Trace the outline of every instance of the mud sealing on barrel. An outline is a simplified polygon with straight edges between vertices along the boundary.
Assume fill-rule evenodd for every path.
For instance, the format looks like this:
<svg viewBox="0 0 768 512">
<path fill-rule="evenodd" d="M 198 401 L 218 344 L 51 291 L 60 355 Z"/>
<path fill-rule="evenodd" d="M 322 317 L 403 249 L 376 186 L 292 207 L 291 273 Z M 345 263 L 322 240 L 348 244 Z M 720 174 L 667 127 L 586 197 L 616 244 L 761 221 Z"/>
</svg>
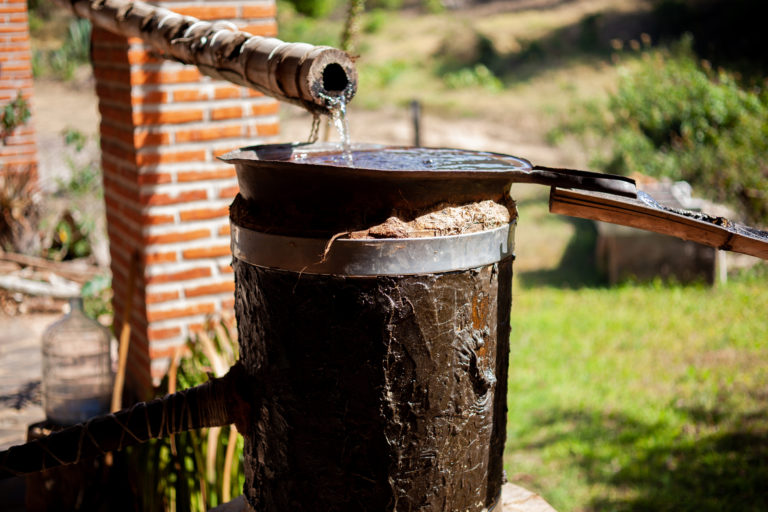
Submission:
<svg viewBox="0 0 768 512">
<path fill-rule="evenodd" d="M 403 212 L 396 212 L 383 223 L 367 229 L 350 233 L 349 238 L 355 239 L 408 238 L 417 238 L 466 234 L 484 231 L 496 228 L 509 223 L 517 218 L 517 212 L 514 201 L 510 200 L 505 205 L 489 200 L 462 205 L 441 204 L 426 212 L 407 213 Z M 409 218 L 413 220 L 403 220 Z"/>
</svg>

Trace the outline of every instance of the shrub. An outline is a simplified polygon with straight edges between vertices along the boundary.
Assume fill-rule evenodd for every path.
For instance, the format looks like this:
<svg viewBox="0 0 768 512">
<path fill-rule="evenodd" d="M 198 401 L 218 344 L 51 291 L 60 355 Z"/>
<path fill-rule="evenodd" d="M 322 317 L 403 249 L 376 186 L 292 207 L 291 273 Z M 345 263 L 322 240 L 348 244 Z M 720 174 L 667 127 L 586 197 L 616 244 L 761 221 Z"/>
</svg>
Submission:
<svg viewBox="0 0 768 512">
<path fill-rule="evenodd" d="M 40 248 L 40 238 L 37 225 L 40 217 L 40 199 L 36 172 L 34 166 L 25 166 L 17 168 L 10 166 L 2 166 L 0 170 L 0 248 L 4 251 L 18 252 L 31 255 L 37 253 Z"/>
<path fill-rule="evenodd" d="M 291 2 L 280 1 L 278 8 L 278 22 L 279 32 L 278 37 L 284 41 L 297 42 L 299 41 L 317 45 L 328 45 L 335 46 L 339 44 L 339 34 L 341 30 L 337 23 L 331 22 L 328 20 L 320 20 L 311 18 L 297 11 Z"/>
<path fill-rule="evenodd" d="M 458 89 L 472 87 L 480 87 L 485 89 L 490 92 L 500 92 L 503 88 L 503 84 L 484 64 L 478 64 L 471 68 L 464 68 L 453 72 L 447 73 L 443 76 L 443 80 L 447 87 L 451 89 Z"/>
<path fill-rule="evenodd" d="M 768 95 L 762 90 L 743 90 L 734 77 L 722 70 L 713 71 L 706 62 L 700 63 L 693 57 L 691 37 L 686 37 L 670 51 L 644 52 L 637 68 L 621 76 L 617 92 L 611 96 L 605 109 L 584 110 L 561 128 L 566 132 L 593 133 L 609 141 L 611 151 L 595 159 L 595 164 L 610 172 L 625 174 L 637 172 L 654 176 L 688 181 L 702 193 L 716 200 L 734 204 L 753 222 L 768 222 Z"/>
<path fill-rule="evenodd" d="M 297 12 L 313 18 L 320 18 L 326 16 L 335 8 L 337 4 L 336 0 L 287 0 L 293 5 Z"/>
<path fill-rule="evenodd" d="M 91 23 L 85 19 L 77 19 L 70 23 L 65 40 L 59 49 L 44 51 L 35 51 L 33 58 L 33 71 L 36 76 L 46 75 L 49 71 L 54 77 L 64 80 L 71 80 L 78 66 L 89 63 L 90 55 L 90 45 Z"/>
<path fill-rule="evenodd" d="M 204 512 L 242 494 L 245 477 L 243 471 L 243 438 L 230 426 L 206 428 L 182 433 L 169 438 L 155 439 L 145 444 L 129 448 L 127 454 L 140 511 L 177 511 Z M 160 388 L 168 392 L 192 387 L 206 382 L 211 375 L 222 376 L 221 369 L 227 370 L 237 359 L 237 331 L 233 318 L 213 318 L 206 322 L 205 328 L 188 341 L 189 353 L 185 356 L 175 355 L 169 371 Z"/>
<path fill-rule="evenodd" d="M 18 91 L 16 98 L 12 101 L 0 108 L 0 139 L 4 145 L 7 137 L 18 127 L 27 122 L 31 115 L 28 102 L 24 99 L 21 91 Z"/>
</svg>

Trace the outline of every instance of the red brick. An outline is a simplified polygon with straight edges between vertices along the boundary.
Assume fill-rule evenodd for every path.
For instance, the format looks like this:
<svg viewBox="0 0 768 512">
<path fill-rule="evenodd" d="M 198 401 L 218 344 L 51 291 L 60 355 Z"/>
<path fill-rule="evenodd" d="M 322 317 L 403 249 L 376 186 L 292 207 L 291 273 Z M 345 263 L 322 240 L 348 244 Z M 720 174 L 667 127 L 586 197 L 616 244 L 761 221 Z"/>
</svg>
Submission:
<svg viewBox="0 0 768 512">
<path fill-rule="evenodd" d="M 189 323 L 188 322 L 187 327 L 190 333 L 198 333 L 203 330 L 207 328 L 206 324 L 202 323 Z"/>
<path fill-rule="evenodd" d="M 231 137 L 238 137 L 242 135 L 242 129 L 240 125 L 236 125 L 232 126 L 228 126 L 211 128 L 203 128 L 191 130 L 178 131 L 175 135 L 176 141 L 178 143 L 203 141 L 221 139 Z"/>
<path fill-rule="evenodd" d="M 227 256 L 231 254 L 229 245 L 223 245 L 225 246 L 220 246 L 201 248 L 190 249 L 182 251 L 182 256 L 186 259 L 198 259 L 213 258 Z"/>
<path fill-rule="evenodd" d="M 140 400 L 147 400 L 152 398 L 153 392 L 153 385 L 148 363 L 143 363 L 135 361 L 129 354 L 126 376 L 126 387 L 130 389 L 132 393 L 136 394 Z"/>
<path fill-rule="evenodd" d="M 243 6 L 242 11 L 242 18 L 272 18 L 276 16 L 276 6 L 273 4 L 269 4 L 267 5 L 247 5 Z"/>
<path fill-rule="evenodd" d="M 183 232 L 175 232 L 157 235 L 145 235 L 143 238 L 143 242 L 148 245 L 153 244 L 164 244 L 188 241 L 209 237 L 211 233 L 207 228 Z"/>
<path fill-rule="evenodd" d="M 0 25 L 0 33 L 9 33 L 7 34 L 25 32 L 26 28 L 26 27 L 22 25 L 10 26 L 4 25 Z"/>
<path fill-rule="evenodd" d="M 130 73 L 128 69 L 121 69 L 96 65 L 93 70 L 94 76 L 98 82 L 102 83 L 107 82 L 114 84 L 125 84 L 129 81 Z"/>
<path fill-rule="evenodd" d="M 30 148 L 22 146 L 17 147 L 15 146 L 11 148 L 5 147 L 0 146 L 0 155 L 6 156 L 11 155 L 15 156 L 26 155 L 32 155 L 37 153 L 34 147 Z"/>
<path fill-rule="evenodd" d="M 161 91 L 152 91 L 144 93 L 143 95 L 135 95 L 131 96 L 131 101 L 134 105 L 151 104 L 161 104 L 166 102 L 168 98 L 168 93 Z"/>
<path fill-rule="evenodd" d="M 100 124 L 100 135 L 103 140 L 108 139 L 112 139 L 120 141 L 126 144 L 133 145 L 134 143 L 134 135 L 132 130 L 125 127 L 120 127 L 103 122 Z"/>
<path fill-rule="evenodd" d="M 143 130 L 134 132 L 133 143 L 138 149 L 138 147 L 154 145 L 166 145 L 170 143 L 170 135 L 167 133 L 150 132 L 148 131 Z"/>
<path fill-rule="evenodd" d="M 123 104 L 129 103 L 135 101 L 131 96 L 131 92 L 129 87 L 118 87 L 114 84 L 106 85 L 103 83 L 97 83 L 96 88 L 96 92 L 100 101 L 109 100 Z"/>
<path fill-rule="evenodd" d="M 16 71 L 27 71 L 31 70 L 31 64 L 28 62 L 24 63 L 21 63 L 13 65 L 4 65 L 2 70 L 5 73 Z"/>
<path fill-rule="evenodd" d="M 233 99 L 240 98 L 242 93 L 242 88 L 235 86 L 220 86 L 215 89 L 214 96 L 215 99 Z"/>
<path fill-rule="evenodd" d="M 210 314 L 215 312 L 215 305 L 212 303 L 203 303 L 175 309 L 156 311 L 147 311 L 147 319 L 151 322 L 163 320 L 193 316 L 203 314 Z"/>
<path fill-rule="evenodd" d="M 234 308 L 234 303 L 235 305 L 234 297 L 230 299 L 222 300 L 221 305 L 222 309 L 226 311 L 232 311 Z"/>
<path fill-rule="evenodd" d="M 180 182 L 188 182 L 212 180 L 234 178 L 236 174 L 234 167 L 228 167 L 223 169 L 208 171 L 197 171 L 179 172 L 176 179 Z"/>
<path fill-rule="evenodd" d="M 123 161 L 124 163 L 135 164 L 136 155 L 135 151 L 131 146 L 131 150 L 113 143 L 108 139 L 104 139 L 101 144 L 102 148 L 102 156 L 110 156 Z"/>
<path fill-rule="evenodd" d="M 211 110 L 211 120 L 221 120 L 226 119 L 241 118 L 243 115 L 243 109 L 238 106 L 234 107 L 226 107 L 216 108 Z"/>
<path fill-rule="evenodd" d="M 127 60 L 130 64 L 135 65 L 153 63 L 160 63 L 164 60 L 153 52 L 145 50 L 133 49 L 127 52 Z"/>
<path fill-rule="evenodd" d="M 185 289 L 185 297 L 196 297 L 206 295 L 212 295 L 224 293 L 233 293 L 235 289 L 234 281 L 229 281 L 227 282 L 219 283 L 190 288 Z"/>
<path fill-rule="evenodd" d="M 29 165 L 31 161 L 29 158 L 25 159 L 19 158 L 3 158 L 2 163 L 7 166 L 22 166 Z"/>
<path fill-rule="evenodd" d="M 177 351 L 181 351 L 182 357 L 190 351 L 184 344 L 180 343 L 177 345 L 159 348 L 150 347 L 149 352 L 150 358 L 153 359 L 171 358 L 175 356 Z"/>
<path fill-rule="evenodd" d="M 171 174 L 167 173 L 146 173 L 142 174 L 139 174 L 137 180 L 138 184 L 141 185 L 156 184 L 171 183 L 173 178 Z"/>
<path fill-rule="evenodd" d="M 219 193 L 219 198 L 224 199 L 231 199 L 235 197 L 239 192 L 239 186 L 233 186 L 231 187 L 226 187 L 221 189 Z"/>
<path fill-rule="evenodd" d="M 219 236 L 229 236 L 231 233 L 231 228 L 229 224 L 227 224 L 219 228 L 218 233 Z"/>
<path fill-rule="evenodd" d="M 185 222 L 189 221 L 213 219 L 227 216 L 229 212 L 229 207 L 223 207 L 221 208 L 204 208 L 181 211 L 180 216 L 181 221 Z"/>
<path fill-rule="evenodd" d="M 253 116 L 270 115 L 277 114 L 279 111 L 279 103 L 273 101 L 273 102 L 258 103 L 251 106 L 251 111 Z"/>
<path fill-rule="evenodd" d="M 209 277 L 211 276 L 211 272 L 209 268 L 205 267 L 201 267 L 188 270 L 166 274 L 160 274 L 151 276 L 146 280 L 146 284 L 152 284 L 174 282 L 200 278 Z"/>
<path fill-rule="evenodd" d="M 150 206 L 167 205 L 203 200 L 207 199 L 207 192 L 204 190 L 195 190 L 191 191 L 185 191 L 173 196 L 168 194 L 156 194 L 142 195 L 140 199 L 141 204 Z"/>
<path fill-rule="evenodd" d="M 145 299 L 146 304 L 152 304 L 171 301 L 179 298 L 181 294 L 177 291 L 172 291 L 168 292 L 147 293 Z"/>
<path fill-rule="evenodd" d="M 114 34 L 104 29 L 94 27 L 93 32 L 93 36 L 94 44 L 97 45 L 100 43 L 105 44 L 113 43 L 114 44 L 127 44 L 127 40 L 125 37 Z"/>
<path fill-rule="evenodd" d="M 97 65 L 102 65 L 110 67 L 122 67 L 128 72 L 128 68 L 130 61 L 127 53 L 124 48 L 107 47 L 95 45 L 92 54 L 92 60 Z"/>
<path fill-rule="evenodd" d="M 164 215 L 143 215 L 140 222 L 144 225 L 154 225 L 165 224 L 174 222 L 174 216 L 166 214 Z"/>
<path fill-rule="evenodd" d="M 203 101 L 209 99 L 208 94 L 203 92 L 198 89 L 181 89 L 173 91 L 173 100 L 177 102 Z"/>
<path fill-rule="evenodd" d="M 175 252 L 167 252 L 163 253 L 150 253 L 143 256 L 144 265 L 148 265 L 160 263 L 171 263 L 177 261 L 177 256 Z"/>
<path fill-rule="evenodd" d="M 232 269 L 231 265 L 227 265 L 225 266 L 219 266 L 219 272 L 223 274 L 230 274 L 234 272 L 233 267 Z"/>
<path fill-rule="evenodd" d="M 174 12 L 184 15 L 192 16 L 204 20 L 218 20 L 238 17 L 237 16 L 237 10 L 235 6 L 186 6 L 182 7 L 173 7 Z"/>
<path fill-rule="evenodd" d="M 167 84 L 174 83 L 197 82 L 202 76 L 196 68 L 189 67 L 181 70 L 171 71 L 160 71 L 134 70 L 131 74 L 131 83 L 136 85 L 151 84 Z"/>
<path fill-rule="evenodd" d="M 174 124 L 199 121 L 203 121 L 203 111 L 200 109 L 186 109 L 182 110 L 172 111 L 138 112 L 134 112 L 132 118 L 133 122 L 138 125 L 149 125 L 154 124 L 158 125 L 169 124 Z"/>
<path fill-rule="evenodd" d="M 151 328 L 147 329 L 147 336 L 149 339 L 149 341 L 164 340 L 170 338 L 174 338 L 181 335 L 181 328 L 177 327 L 167 327 L 164 329 L 153 329 Z"/>
<path fill-rule="evenodd" d="M 257 125 L 256 130 L 258 136 L 271 136 L 278 135 L 280 127 L 278 123 L 271 123 L 273 124 Z"/>
<path fill-rule="evenodd" d="M 128 125 L 132 124 L 133 118 L 130 110 L 126 108 L 121 108 L 110 106 L 100 102 L 99 105 L 99 111 L 103 119 L 107 119 L 112 123 L 116 122 Z"/>
<path fill-rule="evenodd" d="M 136 157 L 136 163 L 140 166 L 162 163 L 173 163 L 195 161 L 205 161 L 206 155 L 205 150 L 187 150 L 189 151 L 184 151 L 168 153 L 145 152 L 139 153 Z"/>
<path fill-rule="evenodd" d="M 257 24 L 250 24 L 239 27 L 242 31 L 255 35 L 267 37 L 273 37 L 277 35 L 277 27 L 276 23 L 268 22 L 269 23 Z"/>
</svg>

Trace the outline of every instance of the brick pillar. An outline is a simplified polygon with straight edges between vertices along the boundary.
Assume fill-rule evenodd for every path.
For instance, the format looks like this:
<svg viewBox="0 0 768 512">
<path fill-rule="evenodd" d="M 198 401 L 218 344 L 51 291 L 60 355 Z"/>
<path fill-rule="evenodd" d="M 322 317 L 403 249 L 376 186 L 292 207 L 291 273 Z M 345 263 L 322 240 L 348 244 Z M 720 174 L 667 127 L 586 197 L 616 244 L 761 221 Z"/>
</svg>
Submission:
<svg viewBox="0 0 768 512">
<path fill-rule="evenodd" d="M 19 90 L 28 102 L 32 96 L 32 76 L 27 7 L 26 0 L 0 0 L 0 109 L 16 99 Z M 36 151 L 34 133 L 30 121 L 18 127 L 3 140 L 0 140 L 0 172 L 9 169 L 23 169 L 29 166 L 36 168 Z"/>
<path fill-rule="evenodd" d="M 127 385 L 141 398 L 165 374 L 174 349 L 203 324 L 208 314 L 233 310 L 233 279 L 230 264 L 228 206 L 238 191 L 233 167 L 216 160 L 217 156 L 241 146 L 263 142 L 278 132 L 278 102 L 254 91 L 204 77 L 193 67 L 158 58 L 138 39 L 125 39 L 99 29 L 93 31 L 93 62 L 101 117 L 101 139 L 107 221 L 111 249 L 115 313 L 119 329 L 125 306 L 131 255 L 138 251 L 140 261 L 133 306 L 131 344 L 128 365 Z M 255 35 L 275 36 L 276 32 L 274 0 L 211 1 L 157 2 L 170 10 L 208 20 L 227 19 Z"/>
</svg>

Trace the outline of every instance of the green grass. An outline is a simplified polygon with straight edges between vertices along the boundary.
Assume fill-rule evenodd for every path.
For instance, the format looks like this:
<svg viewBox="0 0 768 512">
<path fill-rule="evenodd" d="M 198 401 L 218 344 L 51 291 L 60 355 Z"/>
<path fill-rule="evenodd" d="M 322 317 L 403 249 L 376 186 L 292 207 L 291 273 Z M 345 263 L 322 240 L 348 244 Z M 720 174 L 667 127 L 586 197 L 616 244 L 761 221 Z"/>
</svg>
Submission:
<svg viewBox="0 0 768 512">
<path fill-rule="evenodd" d="M 557 510 L 697 510 L 765 510 L 768 505 L 768 412 L 768 269 L 764 266 L 717 289 L 700 286 L 668 286 L 656 283 L 615 288 L 564 288 L 527 286 L 517 281 L 513 305 L 508 434 L 505 465 L 509 479 L 542 494 Z"/>
</svg>

